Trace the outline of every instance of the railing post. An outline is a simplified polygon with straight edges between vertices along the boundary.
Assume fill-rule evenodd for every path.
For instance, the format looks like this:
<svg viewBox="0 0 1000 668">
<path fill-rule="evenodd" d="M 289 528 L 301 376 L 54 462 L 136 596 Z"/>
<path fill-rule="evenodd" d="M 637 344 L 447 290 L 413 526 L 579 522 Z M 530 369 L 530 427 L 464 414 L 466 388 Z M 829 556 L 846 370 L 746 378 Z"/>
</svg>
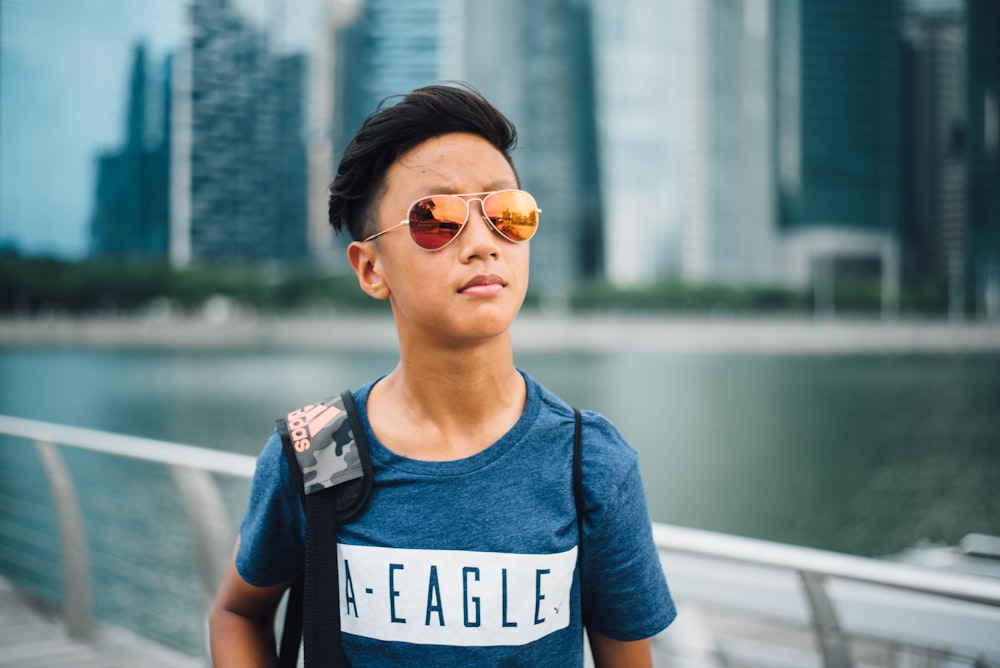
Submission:
<svg viewBox="0 0 1000 668">
<path fill-rule="evenodd" d="M 807 571 L 798 571 L 803 584 L 812 614 L 813 627 L 819 642 L 825 668 L 852 668 L 853 664 L 845 636 L 840 627 L 835 610 L 825 591 L 824 582 L 825 576 Z"/>
<path fill-rule="evenodd" d="M 200 575 L 202 580 L 206 601 L 210 601 L 214 596 L 223 578 L 233 546 L 231 532 L 224 503 L 212 475 L 204 470 L 178 465 L 170 465 L 170 470 L 181 496 L 196 542 Z"/>
<path fill-rule="evenodd" d="M 73 482 L 57 449 L 51 442 L 35 439 L 33 443 L 45 470 L 55 504 L 62 553 L 64 606 L 68 634 L 73 638 L 90 639 L 93 634 L 93 624 L 88 553 L 84 527 Z"/>
</svg>

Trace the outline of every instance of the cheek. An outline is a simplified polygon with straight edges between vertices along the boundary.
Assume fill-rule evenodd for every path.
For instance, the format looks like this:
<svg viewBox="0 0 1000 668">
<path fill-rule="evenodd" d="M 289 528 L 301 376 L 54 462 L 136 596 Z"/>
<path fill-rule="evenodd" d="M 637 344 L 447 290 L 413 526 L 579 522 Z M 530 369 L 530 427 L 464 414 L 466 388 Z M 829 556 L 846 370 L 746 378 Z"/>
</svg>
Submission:
<svg viewBox="0 0 1000 668">
<path fill-rule="evenodd" d="M 384 278 L 394 294 L 401 294 L 413 295 L 426 299 L 433 294 L 435 289 L 444 285 L 449 275 L 448 262 L 443 262 L 441 254 L 419 251 L 400 254 L 386 259 L 384 266 Z"/>
<path fill-rule="evenodd" d="M 530 248 L 527 243 L 517 248 L 517 252 L 513 254 L 512 263 L 522 280 L 526 283 L 528 279 L 530 267 Z"/>
</svg>

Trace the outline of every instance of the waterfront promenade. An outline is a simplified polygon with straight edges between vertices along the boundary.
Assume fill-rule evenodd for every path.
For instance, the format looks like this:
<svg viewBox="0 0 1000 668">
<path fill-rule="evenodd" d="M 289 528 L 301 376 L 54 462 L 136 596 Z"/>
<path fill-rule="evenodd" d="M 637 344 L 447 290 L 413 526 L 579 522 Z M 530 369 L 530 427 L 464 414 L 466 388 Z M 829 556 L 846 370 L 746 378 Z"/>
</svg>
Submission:
<svg viewBox="0 0 1000 668">
<path fill-rule="evenodd" d="M 573 315 L 523 312 L 511 328 L 516 351 L 598 351 L 616 347 L 636 351 L 678 351 L 776 353 L 921 353 L 977 352 L 1000 353 L 1000 322 L 857 318 L 817 319 L 787 316 L 764 317 L 619 314 Z M 223 313 L 198 317 L 66 317 L 0 318 L 0 346 L 92 346 L 114 348 L 154 347 L 179 348 L 247 348 L 266 347 L 317 350 L 392 350 L 395 346 L 395 330 L 388 315 L 360 315 L 355 313 L 248 317 L 244 314 Z"/>
</svg>

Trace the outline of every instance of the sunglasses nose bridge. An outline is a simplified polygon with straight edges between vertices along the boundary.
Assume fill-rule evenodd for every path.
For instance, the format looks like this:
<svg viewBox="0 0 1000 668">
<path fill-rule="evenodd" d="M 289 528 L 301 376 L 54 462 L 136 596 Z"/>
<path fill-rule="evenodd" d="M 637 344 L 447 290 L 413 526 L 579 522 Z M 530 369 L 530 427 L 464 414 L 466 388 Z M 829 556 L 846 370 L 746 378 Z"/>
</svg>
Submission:
<svg viewBox="0 0 1000 668">
<path fill-rule="evenodd" d="M 485 211 L 484 198 L 473 197 L 466 199 L 466 204 L 468 209 L 467 218 L 471 217 L 474 209 L 485 221 L 487 217 Z M 478 206 L 473 205 L 474 201 Z"/>
<path fill-rule="evenodd" d="M 467 226 L 474 213 L 481 219 L 488 229 L 492 231 L 494 227 L 485 210 L 485 197 L 473 197 L 465 199 L 467 208 L 466 219 L 463 227 Z"/>
</svg>

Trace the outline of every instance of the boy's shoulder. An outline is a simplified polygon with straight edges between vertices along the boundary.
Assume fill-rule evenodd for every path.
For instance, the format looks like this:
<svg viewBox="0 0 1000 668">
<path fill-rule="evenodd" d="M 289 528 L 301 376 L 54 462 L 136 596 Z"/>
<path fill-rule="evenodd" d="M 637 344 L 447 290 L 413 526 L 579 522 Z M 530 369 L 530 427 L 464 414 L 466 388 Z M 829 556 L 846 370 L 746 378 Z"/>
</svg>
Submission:
<svg viewBox="0 0 1000 668">
<path fill-rule="evenodd" d="M 556 394 L 525 374 L 527 382 L 536 384 L 541 403 L 540 418 L 548 420 L 554 420 L 571 430 L 574 420 L 574 410 L 578 409 L 581 415 L 581 433 L 583 441 L 583 450 L 582 455 L 585 466 L 594 461 L 604 462 L 605 466 L 632 467 L 637 459 L 637 453 L 608 418 L 598 411 L 572 405 Z"/>
</svg>

